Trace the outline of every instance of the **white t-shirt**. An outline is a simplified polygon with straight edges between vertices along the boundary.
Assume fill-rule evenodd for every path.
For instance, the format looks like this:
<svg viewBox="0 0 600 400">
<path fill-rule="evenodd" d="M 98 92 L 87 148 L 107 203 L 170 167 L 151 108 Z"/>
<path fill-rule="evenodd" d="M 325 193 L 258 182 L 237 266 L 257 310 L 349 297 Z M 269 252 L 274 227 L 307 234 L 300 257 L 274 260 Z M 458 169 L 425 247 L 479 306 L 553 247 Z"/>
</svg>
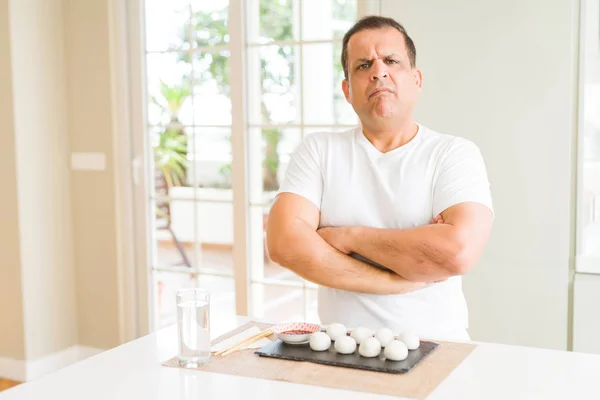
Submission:
<svg viewBox="0 0 600 400">
<path fill-rule="evenodd" d="M 321 212 L 320 226 L 364 226 L 393 229 L 411 228 L 429 224 L 433 217 L 452 206 L 464 202 L 477 202 L 488 206 L 493 213 L 492 202 L 485 165 L 478 147 L 466 139 L 438 133 L 420 124 L 416 136 L 407 144 L 383 154 L 373 146 L 363 134 L 360 127 L 348 131 L 335 133 L 317 133 L 307 136 L 292 156 L 279 192 L 292 192 L 313 202 Z M 396 331 L 413 330 L 422 337 L 452 340 L 467 340 L 468 313 L 460 277 L 453 277 L 444 282 L 405 294 L 391 295 L 372 295 L 334 289 L 320 286 L 318 290 L 319 317 L 324 324 L 339 322 L 349 327 L 365 326 L 374 329 L 389 327 Z"/>
</svg>

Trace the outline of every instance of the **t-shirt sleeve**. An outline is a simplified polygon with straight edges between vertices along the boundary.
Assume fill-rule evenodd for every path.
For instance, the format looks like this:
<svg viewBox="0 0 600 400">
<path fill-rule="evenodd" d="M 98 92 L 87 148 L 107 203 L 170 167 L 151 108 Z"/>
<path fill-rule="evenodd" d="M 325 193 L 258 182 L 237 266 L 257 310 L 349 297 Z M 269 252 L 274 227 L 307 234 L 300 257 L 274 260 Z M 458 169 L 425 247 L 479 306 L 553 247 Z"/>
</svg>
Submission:
<svg viewBox="0 0 600 400">
<path fill-rule="evenodd" d="M 485 164 L 479 148 L 472 142 L 461 138 L 455 138 L 449 147 L 442 159 L 436 181 L 434 182 L 433 201 L 433 216 L 437 215 L 450 207 L 463 202 L 474 202 L 482 204 L 489 208 L 493 217 L 494 213 L 488 177 Z"/>
<path fill-rule="evenodd" d="M 304 140 L 292 154 L 286 170 L 284 179 L 277 194 L 287 192 L 297 194 L 311 201 L 320 211 L 323 191 L 323 177 L 320 165 L 319 143 L 312 135 L 305 138 Z"/>
</svg>

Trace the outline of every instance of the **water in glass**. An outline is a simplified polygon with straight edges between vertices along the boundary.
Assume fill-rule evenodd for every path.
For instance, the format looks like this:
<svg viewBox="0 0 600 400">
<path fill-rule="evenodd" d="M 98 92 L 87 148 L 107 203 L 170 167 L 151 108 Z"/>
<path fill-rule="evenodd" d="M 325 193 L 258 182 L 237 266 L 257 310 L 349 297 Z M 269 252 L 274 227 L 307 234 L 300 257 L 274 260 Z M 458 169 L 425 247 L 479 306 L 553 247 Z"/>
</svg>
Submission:
<svg viewBox="0 0 600 400">
<path fill-rule="evenodd" d="M 208 298 L 198 298 L 195 296 L 190 297 L 181 299 L 177 304 L 178 320 L 179 348 L 179 363 L 183 366 L 192 368 L 210 361 L 210 340 L 209 317 L 209 303 Z"/>
</svg>

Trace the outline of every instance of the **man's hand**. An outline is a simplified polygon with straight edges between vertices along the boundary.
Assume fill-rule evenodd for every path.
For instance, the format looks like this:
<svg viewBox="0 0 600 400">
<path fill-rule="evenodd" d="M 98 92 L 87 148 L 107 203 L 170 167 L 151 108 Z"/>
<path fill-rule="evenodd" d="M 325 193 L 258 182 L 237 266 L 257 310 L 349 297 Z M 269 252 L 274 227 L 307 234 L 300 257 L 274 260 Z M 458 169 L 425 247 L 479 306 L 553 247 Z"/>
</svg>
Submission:
<svg viewBox="0 0 600 400">
<path fill-rule="evenodd" d="M 441 215 L 438 215 L 432 219 L 431 224 L 441 224 L 446 223 Z"/>
<path fill-rule="evenodd" d="M 345 239 L 349 238 L 348 233 L 349 227 L 324 227 L 317 230 L 317 233 L 330 245 L 339 251 L 345 254 L 349 254 L 350 252 L 346 245 L 347 241 Z"/>
</svg>

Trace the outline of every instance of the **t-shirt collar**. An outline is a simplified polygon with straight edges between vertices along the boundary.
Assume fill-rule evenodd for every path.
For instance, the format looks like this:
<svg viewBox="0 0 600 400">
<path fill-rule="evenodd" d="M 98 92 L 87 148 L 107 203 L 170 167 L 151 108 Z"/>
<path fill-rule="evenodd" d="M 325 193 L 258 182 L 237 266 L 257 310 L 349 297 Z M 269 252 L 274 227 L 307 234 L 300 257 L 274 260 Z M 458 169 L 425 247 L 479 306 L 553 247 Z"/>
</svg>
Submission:
<svg viewBox="0 0 600 400">
<path fill-rule="evenodd" d="M 417 122 L 418 129 L 416 135 L 407 143 L 397 148 L 387 152 L 383 153 L 376 148 L 366 137 L 363 132 L 361 125 L 356 130 L 356 139 L 362 146 L 366 148 L 368 152 L 376 156 L 380 157 L 394 155 L 403 153 L 409 150 L 418 144 L 418 142 L 422 139 L 424 127 Z"/>
</svg>

